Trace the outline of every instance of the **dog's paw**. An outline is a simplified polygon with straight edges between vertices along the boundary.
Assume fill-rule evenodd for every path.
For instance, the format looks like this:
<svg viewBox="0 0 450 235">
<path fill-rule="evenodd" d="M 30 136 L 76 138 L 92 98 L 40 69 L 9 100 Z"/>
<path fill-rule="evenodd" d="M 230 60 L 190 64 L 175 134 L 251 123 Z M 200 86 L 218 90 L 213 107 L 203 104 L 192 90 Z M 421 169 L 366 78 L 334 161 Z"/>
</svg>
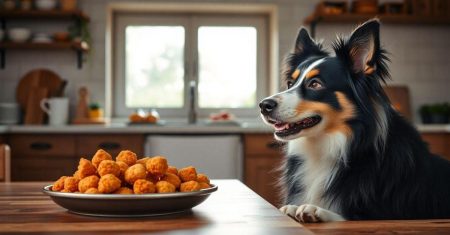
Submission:
<svg viewBox="0 0 450 235">
<path fill-rule="evenodd" d="M 298 208 L 298 206 L 294 205 L 286 205 L 284 206 L 279 209 L 282 213 L 291 217 L 295 219 L 295 215 Z"/>
<path fill-rule="evenodd" d="M 306 223 L 310 223 L 323 222 L 323 218 L 320 216 L 322 208 L 309 204 L 305 204 L 298 207 L 295 213 L 295 217 L 294 218 L 300 222 Z"/>
</svg>

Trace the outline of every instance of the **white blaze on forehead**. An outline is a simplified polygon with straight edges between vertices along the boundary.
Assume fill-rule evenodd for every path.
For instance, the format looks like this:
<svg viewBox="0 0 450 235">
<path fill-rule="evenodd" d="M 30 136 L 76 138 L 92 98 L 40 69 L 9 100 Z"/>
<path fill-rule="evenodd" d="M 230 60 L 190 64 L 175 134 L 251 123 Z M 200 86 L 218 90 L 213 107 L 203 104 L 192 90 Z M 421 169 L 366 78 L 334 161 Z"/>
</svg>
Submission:
<svg viewBox="0 0 450 235">
<path fill-rule="evenodd" d="M 312 70 L 320 64 L 324 62 L 326 58 L 322 58 L 315 61 L 311 64 L 308 66 L 306 70 L 302 71 L 299 81 L 296 83 L 297 84 L 286 91 L 289 91 L 295 89 L 301 85 L 306 76 L 306 74 Z"/>
</svg>

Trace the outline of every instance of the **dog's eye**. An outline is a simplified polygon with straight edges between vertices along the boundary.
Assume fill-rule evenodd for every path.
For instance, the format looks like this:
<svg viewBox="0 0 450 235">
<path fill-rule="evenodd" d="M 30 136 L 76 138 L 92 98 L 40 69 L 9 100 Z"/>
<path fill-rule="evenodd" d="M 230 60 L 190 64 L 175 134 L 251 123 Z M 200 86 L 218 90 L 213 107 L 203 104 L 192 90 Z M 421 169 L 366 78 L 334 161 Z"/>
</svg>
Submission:
<svg viewBox="0 0 450 235">
<path fill-rule="evenodd" d="M 292 87 L 293 83 L 292 81 L 287 81 L 287 87 L 288 89 Z"/>
<path fill-rule="evenodd" d="M 310 88 L 314 90 L 318 90 L 322 88 L 323 88 L 322 84 L 316 80 L 314 80 L 310 82 L 308 86 L 308 88 Z"/>
</svg>

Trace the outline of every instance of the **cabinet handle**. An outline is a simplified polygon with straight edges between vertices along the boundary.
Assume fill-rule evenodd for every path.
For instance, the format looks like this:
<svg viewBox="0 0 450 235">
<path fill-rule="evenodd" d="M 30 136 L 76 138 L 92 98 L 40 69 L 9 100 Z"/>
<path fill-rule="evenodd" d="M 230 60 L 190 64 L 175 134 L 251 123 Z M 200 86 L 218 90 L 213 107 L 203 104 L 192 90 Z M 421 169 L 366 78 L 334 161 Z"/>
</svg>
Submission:
<svg viewBox="0 0 450 235">
<path fill-rule="evenodd" d="M 53 147 L 52 146 L 50 143 L 42 142 L 35 142 L 30 144 L 30 148 L 34 150 L 44 151 L 49 150 Z"/>
<path fill-rule="evenodd" d="M 272 149 L 278 149 L 283 146 L 283 144 L 279 142 L 273 141 L 269 142 L 266 144 L 266 146 L 267 148 Z"/>
<path fill-rule="evenodd" d="M 120 149 L 121 145 L 119 143 L 113 142 L 103 142 L 98 145 L 98 147 L 103 149 L 108 150 Z"/>
</svg>

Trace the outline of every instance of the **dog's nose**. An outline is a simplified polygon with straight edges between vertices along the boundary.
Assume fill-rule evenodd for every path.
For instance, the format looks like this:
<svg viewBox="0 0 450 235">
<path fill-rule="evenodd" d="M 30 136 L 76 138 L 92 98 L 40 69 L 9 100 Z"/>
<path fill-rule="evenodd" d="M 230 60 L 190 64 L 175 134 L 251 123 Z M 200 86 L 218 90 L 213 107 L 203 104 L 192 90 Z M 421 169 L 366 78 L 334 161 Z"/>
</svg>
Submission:
<svg viewBox="0 0 450 235">
<path fill-rule="evenodd" d="M 261 113 L 267 115 L 271 113 L 276 107 L 277 106 L 277 102 L 275 100 L 271 99 L 266 99 L 261 102 L 260 102 L 259 106 L 261 110 Z"/>
</svg>

